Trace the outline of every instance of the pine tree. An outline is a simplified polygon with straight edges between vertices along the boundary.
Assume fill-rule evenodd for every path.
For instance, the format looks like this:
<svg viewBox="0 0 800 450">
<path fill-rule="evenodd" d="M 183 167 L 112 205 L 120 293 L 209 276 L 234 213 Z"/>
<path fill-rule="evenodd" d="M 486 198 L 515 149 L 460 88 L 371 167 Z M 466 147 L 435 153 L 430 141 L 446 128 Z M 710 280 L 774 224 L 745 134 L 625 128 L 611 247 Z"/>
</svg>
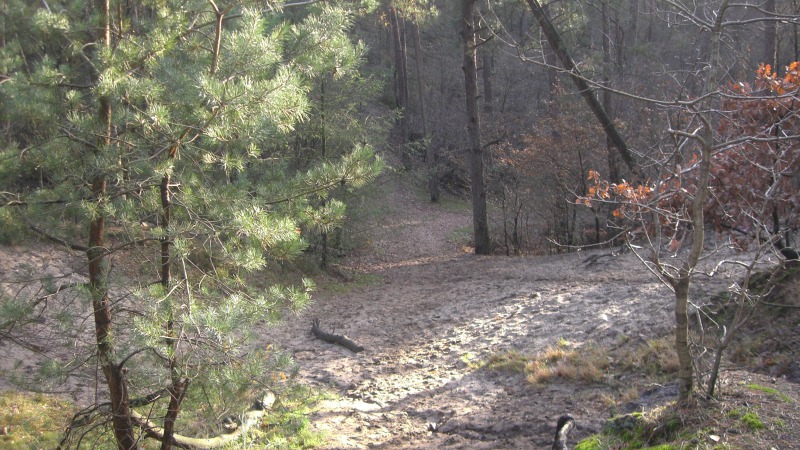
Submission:
<svg viewBox="0 0 800 450">
<path fill-rule="evenodd" d="M 275 320 L 282 310 L 303 308 L 310 300 L 311 281 L 301 286 L 254 286 L 247 281 L 271 262 L 295 258 L 307 246 L 299 226 L 320 204 L 312 200 L 335 188 L 359 188 L 379 174 L 381 162 L 365 142 L 297 168 L 287 144 L 292 131 L 310 115 L 309 91 L 322 73 L 357 73 L 362 49 L 348 39 L 349 13 L 340 7 L 314 5 L 292 12 L 248 2 L 217 3 L 213 1 L 63 2 L 38 5 L 8 0 L 4 46 L 0 49 L 2 120 L 0 178 L 3 194 L 0 220 L 17 230 L 28 228 L 68 250 L 84 253 L 89 277 L 75 287 L 77 297 L 88 300 L 81 309 L 62 301 L 43 302 L 33 298 L 4 298 L 0 327 L 20 329 L 38 326 L 33 316 L 45 316 L 77 331 L 86 319 L 95 324 L 95 340 L 90 345 L 81 334 L 68 344 L 85 353 L 69 355 L 82 365 L 50 364 L 65 374 L 98 365 L 104 374 L 108 406 L 91 411 L 111 418 L 118 448 L 135 448 L 143 436 L 162 440 L 162 449 L 181 444 L 176 425 L 182 412 L 203 420 L 213 413 L 213 401 L 250 403 L 256 387 L 265 388 L 288 360 L 251 348 L 252 326 Z M 73 437 L 89 412 L 74 422 Z"/>
</svg>

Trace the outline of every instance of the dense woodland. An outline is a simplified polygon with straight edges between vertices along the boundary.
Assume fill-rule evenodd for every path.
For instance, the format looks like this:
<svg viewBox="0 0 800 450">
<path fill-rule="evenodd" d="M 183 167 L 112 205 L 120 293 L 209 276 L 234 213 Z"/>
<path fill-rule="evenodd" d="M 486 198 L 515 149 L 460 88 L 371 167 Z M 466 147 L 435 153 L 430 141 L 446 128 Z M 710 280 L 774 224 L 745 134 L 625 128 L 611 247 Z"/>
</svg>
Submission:
<svg viewBox="0 0 800 450">
<path fill-rule="evenodd" d="M 749 288 L 758 268 L 789 265 L 798 259 L 794 238 L 798 227 L 800 132 L 800 3 L 795 0 L 667 0 L 485 1 L 395 0 L 333 1 L 97 0 L 6 0 L 0 7 L 0 236 L 5 246 L 41 238 L 83 258 L 87 278 L 27 276 L 38 283 L 1 291 L 0 331 L 22 342 L 36 337 L 42 315 L 72 333 L 71 353 L 55 352 L 42 377 L 55 385 L 89 366 L 100 368 L 104 401 L 80 411 L 64 434 L 62 447 L 74 447 L 103 416 L 120 449 L 137 448 L 142 440 L 159 441 L 162 449 L 219 446 L 236 440 L 235 433 L 199 439 L 181 424 L 216 420 L 205 404 L 228 403 L 256 419 L 275 399 L 265 388 L 292 363 L 278 352 L 253 352 L 247 328 L 308 305 L 314 286 L 266 286 L 253 281 L 259 273 L 309 255 L 323 268 L 349 251 L 347 203 L 385 171 L 406 171 L 423 181 L 433 203 L 444 193 L 470 199 L 473 217 L 472 246 L 477 254 L 519 255 L 567 252 L 586 246 L 629 247 L 674 291 L 680 396 L 685 401 L 696 391 L 713 398 L 721 359 L 731 339 L 778 277 L 760 277 L 760 289 Z M 741 268 L 741 282 L 730 290 L 734 313 L 723 337 L 700 357 L 693 353 L 688 330 L 689 292 L 699 262 L 723 247 L 740 255 L 720 264 Z"/>
</svg>

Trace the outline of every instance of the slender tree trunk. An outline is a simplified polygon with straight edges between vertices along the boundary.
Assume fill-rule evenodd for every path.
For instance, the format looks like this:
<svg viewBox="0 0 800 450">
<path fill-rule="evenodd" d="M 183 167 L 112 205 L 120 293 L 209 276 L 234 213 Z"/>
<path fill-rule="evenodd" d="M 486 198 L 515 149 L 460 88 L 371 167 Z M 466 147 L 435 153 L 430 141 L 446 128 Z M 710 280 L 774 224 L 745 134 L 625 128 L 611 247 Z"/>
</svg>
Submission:
<svg viewBox="0 0 800 450">
<path fill-rule="evenodd" d="M 420 126 L 423 137 L 427 137 L 427 126 L 425 112 L 425 104 L 424 100 L 425 92 L 425 84 L 422 71 L 423 62 L 422 57 L 421 43 L 419 25 L 416 21 L 411 22 L 413 43 L 415 55 L 415 69 L 416 75 Z"/>
<path fill-rule="evenodd" d="M 180 407 L 189 383 L 188 379 L 181 379 L 177 363 L 176 351 L 178 343 L 172 308 L 170 310 L 166 325 L 165 337 L 168 341 L 167 345 L 173 349 L 173 355 L 169 360 L 169 368 L 171 384 L 169 389 L 170 400 L 164 420 L 164 438 L 161 446 L 161 450 L 171 450 L 173 443 L 174 428 L 180 411 Z M 161 225 L 164 235 L 160 244 L 160 264 L 161 276 L 160 283 L 165 293 L 169 292 L 171 281 L 172 283 L 170 249 L 172 241 L 169 235 L 171 216 L 171 207 L 170 174 L 165 174 L 162 179 L 160 189 L 162 208 Z M 168 153 L 169 159 L 174 159 L 178 143 Z M 171 305 L 172 299 L 168 298 L 164 301 Z"/>
<path fill-rule="evenodd" d="M 679 364 L 678 374 L 679 390 L 679 396 L 681 400 L 687 400 L 692 392 L 693 386 L 693 363 L 689 345 L 688 320 L 688 301 L 690 281 L 690 275 L 686 274 L 673 282 L 673 286 L 675 293 L 675 343 Z"/>
<path fill-rule="evenodd" d="M 169 309 L 166 326 L 165 338 L 172 349 L 172 355 L 168 363 L 170 375 L 170 399 L 164 419 L 163 435 L 161 450 L 172 450 L 175 426 L 187 388 L 190 382 L 189 378 L 181 378 L 177 358 L 178 340 L 172 308 Z M 160 186 L 161 206 L 162 210 L 161 221 L 161 227 L 163 231 L 163 237 L 160 244 L 160 283 L 165 293 L 169 292 L 172 281 L 170 252 L 172 244 L 170 235 L 171 219 L 172 195 L 170 187 L 171 176 L 168 172 L 162 178 Z M 219 63 L 224 19 L 227 10 L 221 11 L 215 2 L 210 1 L 216 15 L 214 43 L 209 71 L 210 76 L 216 75 Z M 167 152 L 167 158 L 173 162 L 176 158 L 179 147 L 190 131 L 188 126 Z M 172 299 L 167 297 L 166 302 L 171 305 Z"/>
<path fill-rule="evenodd" d="M 471 181 L 473 216 L 474 241 L 476 254 L 489 254 L 491 250 L 488 229 L 487 206 L 484 178 L 484 167 L 480 131 L 480 116 L 478 102 L 477 64 L 477 47 L 474 16 L 474 7 L 477 0 L 462 0 L 461 31 L 463 46 L 463 69 L 465 78 L 466 100 L 466 109 L 468 118 L 467 129 L 468 134 L 467 138 L 468 148 L 471 158 Z"/>
<path fill-rule="evenodd" d="M 422 69 L 423 65 L 421 43 L 419 24 L 415 20 L 412 23 L 412 35 L 415 54 L 415 67 L 416 73 L 421 132 L 426 146 L 426 154 L 425 159 L 428 172 L 428 188 L 431 202 L 438 202 L 440 197 L 436 163 L 435 146 L 427 140 L 428 135 L 424 101 L 426 86 L 423 76 Z"/>
<path fill-rule="evenodd" d="M 164 421 L 164 432 L 161 449 L 168 450 L 172 448 L 175 436 L 174 429 L 176 421 L 181 409 L 181 405 L 190 381 L 187 377 L 181 379 L 174 379 L 169 389 L 170 399 Z M 172 366 L 170 371 L 175 372 Z"/>
<path fill-rule="evenodd" d="M 746 322 L 750 315 L 745 310 L 746 299 L 740 297 L 737 303 L 737 309 L 729 331 L 728 329 L 715 350 L 715 353 L 710 373 L 706 390 L 706 398 L 711 399 L 714 395 L 724 352 L 733 340 L 742 325 Z M 746 286 L 749 282 L 749 274 L 745 279 L 744 285 Z M 750 314 L 754 310 L 750 308 Z M 745 294 L 738 294 L 742 296 Z"/>
<path fill-rule="evenodd" d="M 714 144 L 714 131 L 717 127 L 711 111 L 719 105 L 707 104 L 702 115 L 704 126 L 700 170 L 697 188 L 692 205 L 693 242 L 689 260 L 693 265 L 685 267 L 687 275 L 695 267 L 701 256 L 704 243 L 704 208 L 708 192 L 708 186 L 710 178 L 712 151 Z M 711 33 L 709 70 L 704 92 L 710 93 L 716 91 L 719 81 L 719 72 L 721 65 L 720 51 L 723 19 L 727 11 L 729 0 L 722 0 L 719 7 L 716 20 Z M 724 347 L 718 350 L 720 359 Z M 716 373 L 712 373 L 712 378 L 716 377 Z M 709 104 L 715 100 L 708 99 Z M 709 392 L 713 393 L 713 386 Z M 715 360 L 715 365 L 719 364 Z"/>
<path fill-rule="evenodd" d="M 493 106 L 494 100 L 493 92 L 492 73 L 493 57 L 488 40 L 491 36 L 485 36 L 484 45 L 482 45 L 482 70 L 481 70 L 483 85 L 483 108 L 484 116 L 490 125 L 494 120 L 494 110 Z M 486 164 L 491 167 L 492 161 L 492 154 L 491 149 L 487 147 L 484 151 L 483 157 Z"/>
<path fill-rule="evenodd" d="M 323 77 L 320 87 L 320 99 L 321 121 L 321 154 L 323 161 L 326 157 L 327 151 L 326 117 L 325 92 L 325 81 Z M 329 237 L 327 231 L 323 230 L 321 234 L 322 245 L 320 264 L 321 269 L 327 269 L 328 265 L 328 255 Z M 322 197 L 321 206 L 324 209 L 326 205 L 326 199 Z"/>
<path fill-rule="evenodd" d="M 118 446 L 121 450 L 127 450 L 138 448 L 132 425 L 127 385 L 123 370 L 115 361 L 116 356 L 113 338 L 113 326 L 111 306 L 108 289 L 108 263 L 105 251 L 105 219 L 103 211 L 106 200 L 106 177 L 104 173 L 98 173 L 91 182 L 92 197 L 97 204 L 99 213 L 90 222 L 88 260 L 89 284 L 93 306 L 97 349 L 97 355 L 107 383 L 111 403 L 112 423 Z M 112 145 L 112 107 L 110 98 L 103 96 L 98 99 L 98 119 L 104 129 L 103 135 L 99 140 L 96 152 L 104 151 Z M 109 0 L 99 0 L 101 30 L 103 34 L 101 46 L 108 48 L 112 46 L 111 33 L 111 13 Z"/>
<path fill-rule="evenodd" d="M 409 132 L 408 125 L 408 96 L 406 62 L 407 58 L 405 44 L 404 31 L 402 28 L 403 22 L 395 6 L 389 6 L 389 18 L 392 31 L 395 65 L 395 90 L 397 106 L 401 114 L 400 121 L 400 138 L 401 160 L 406 170 L 411 169 L 411 160 L 407 150 Z"/>
<path fill-rule="evenodd" d="M 603 107 L 597 99 L 590 87 L 577 68 L 560 36 L 547 15 L 537 0 L 526 0 L 547 39 L 553 49 L 591 110 L 613 143 L 629 170 L 637 172 L 636 163 L 624 140 Z"/>
<path fill-rule="evenodd" d="M 704 208 L 708 195 L 715 124 L 709 111 L 713 110 L 713 105 L 708 105 L 700 116 L 704 126 L 700 140 L 701 158 L 698 173 L 697 187 L 691 204 L 692 236 L 692 246 L 688 256 L 681 268 L 677 278 L 669 279 L 675 292 L 676 345 L 679 361 L 679 398 L 684 401 L 691 395 L 693 384 L 693 365 L 688 336 L 688 302 L 689 290 L 695 268 L 703 252 L 704 240 Z M 727 10 L 729 0 L 723 0 L 717 13 L 717 19 L 711 33 L 709 72 L 705 87 L 705 92 L 714 92 L 717 86 L 720 61 L 720 44 L 723 18 Z"/>
</svg>

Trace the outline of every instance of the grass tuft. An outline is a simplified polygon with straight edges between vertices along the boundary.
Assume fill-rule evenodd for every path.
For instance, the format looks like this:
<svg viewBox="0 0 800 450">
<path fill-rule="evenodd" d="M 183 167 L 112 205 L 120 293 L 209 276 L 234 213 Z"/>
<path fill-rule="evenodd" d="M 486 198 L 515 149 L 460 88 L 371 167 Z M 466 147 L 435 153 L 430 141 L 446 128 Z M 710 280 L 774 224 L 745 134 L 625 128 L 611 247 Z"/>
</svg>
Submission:
<svg viewBox="0 0 800 450">
<path fill-rule="evenodd" d="M 740 422 L 750 430 L 755 431 L 760 430 L 765 428 L 764 424 L 760 417 L 755 413 L 751 412 L 747 412 L 739 418 Z"/>
</svg>

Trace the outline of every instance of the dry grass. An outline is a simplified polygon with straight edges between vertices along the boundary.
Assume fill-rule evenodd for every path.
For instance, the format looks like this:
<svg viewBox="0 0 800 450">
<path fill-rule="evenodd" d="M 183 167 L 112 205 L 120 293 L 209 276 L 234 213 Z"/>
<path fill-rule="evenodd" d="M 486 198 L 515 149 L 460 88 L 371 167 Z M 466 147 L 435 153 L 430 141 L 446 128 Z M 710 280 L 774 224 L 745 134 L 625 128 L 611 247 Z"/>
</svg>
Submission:
<svg viewBox="0 0 800 450">
<path fill-rule="evenodd" d="M 612 356 L 618 369 L 625 372 L 640 373 L 646 376 L 657 378 L 677 372 L 679 365 L 677 354 L 674 347 L 674 342 L 671 336 L 648 340 L 640 345 L 632 346 L 622 346 L 615 350 Z"/>
<path fill-rule="evenodd" d="M 548 347 L 540 356 L 532 360 L 526 367 L 527 379 L 533 383 L 542 383 L 557 378 L 568 380 L 574 380 L 589 383 L 597 383 L 603 381 L 610 366 L 610 362 L 606 351 L 602 348 L 593 345 L 573 346 L 569 343 L 563 344 L 559 343 L 555 346 Z"/>
<path fill-rule="evenodd" d="M 649 340 L 641 345 L 630 347 L 619 347 L 612 349 L 592 344 L 577 344 L 562 339 L 533 356 L 527 356 L 515 351 L 491 355 L 482 363 L 476 366 L 491 370 L 519 373 L 524 373 L 529 383 L 540 384 L 559 379 L 591 383 L 603 383 L 615 374 L 638 374 L 655 381 L 677 372 L 678 364 L 677 356 L 669 338 Z M 625 390 L 623 397 L 633 399 L 638 395 L 636 389 L 632 387 Z"/>
</svg>

